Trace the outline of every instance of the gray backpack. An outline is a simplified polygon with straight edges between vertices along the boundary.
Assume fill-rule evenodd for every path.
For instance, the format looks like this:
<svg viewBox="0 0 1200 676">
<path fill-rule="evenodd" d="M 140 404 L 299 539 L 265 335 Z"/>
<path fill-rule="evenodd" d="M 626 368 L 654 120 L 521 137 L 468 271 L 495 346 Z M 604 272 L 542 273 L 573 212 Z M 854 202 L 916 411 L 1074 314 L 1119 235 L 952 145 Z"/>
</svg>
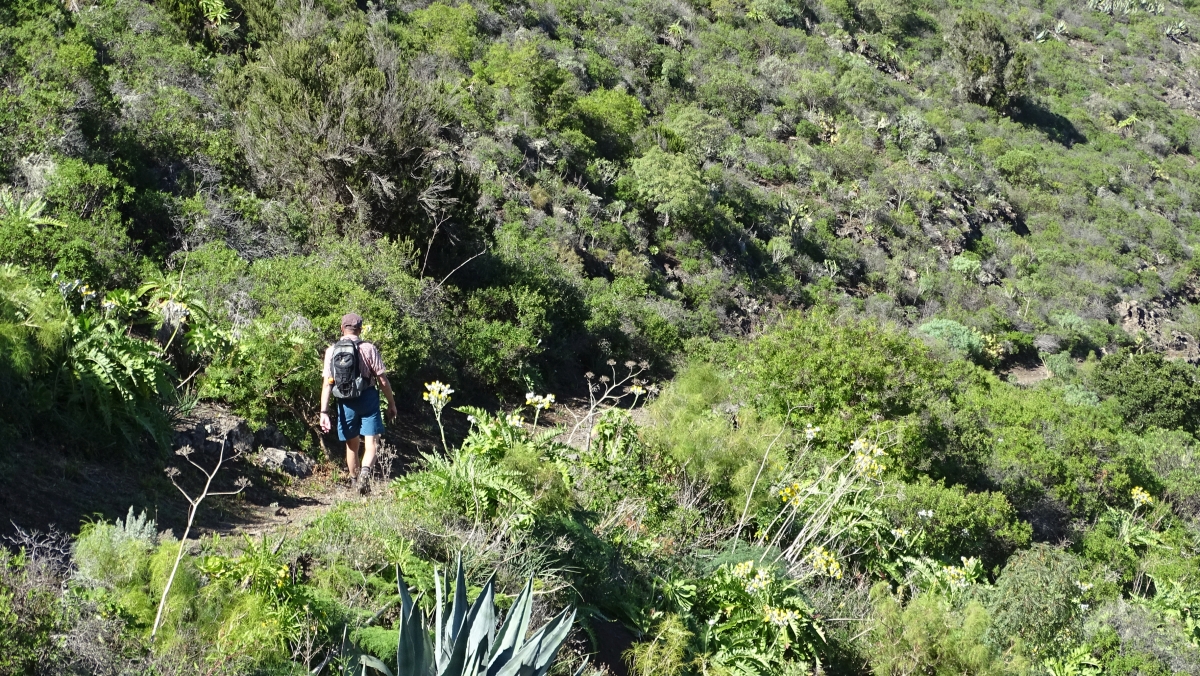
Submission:
<svg viewBox="0 0 1200 676">
<path fill-rule="evenodd" d="M 333 344 L 330 364 L 333 381 L 332 394 L 339 399 L 353 399 L 362 395 L 369 386 L 369 379 L 364 375 L 358 345 L 361 341 L 350 338 L 344 338 Z"/>
</svg>

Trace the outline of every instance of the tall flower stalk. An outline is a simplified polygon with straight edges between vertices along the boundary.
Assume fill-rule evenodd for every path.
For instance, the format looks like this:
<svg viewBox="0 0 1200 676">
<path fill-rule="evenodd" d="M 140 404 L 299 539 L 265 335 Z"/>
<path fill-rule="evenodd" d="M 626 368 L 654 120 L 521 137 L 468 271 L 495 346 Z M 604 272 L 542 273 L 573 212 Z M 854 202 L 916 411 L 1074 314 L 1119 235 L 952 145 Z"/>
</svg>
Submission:
<svg viewBox="0 0 1200 676">
<path fill-rule="evenodd" d="M 535 411 L 535 416 L 532 427 L 537 428 L 538 420 L 541 410 L 549 410 L 555 403 L 555 394 L 537 395 L 528 391 L 525 404 L 533 407 Z"/>
<path fill-rule="evenodd" d="M 426 392 L 422 395 L 425 401 L 429 402 L 434 411 L 444 449 L 448 451 L 448 446 L 446 441 L 442 419 L 442 411 L 452 398 L 449 396 L 455 392 L 450 386 L 439 381 L 434 381 L 425 384 Z"/>
</svg>

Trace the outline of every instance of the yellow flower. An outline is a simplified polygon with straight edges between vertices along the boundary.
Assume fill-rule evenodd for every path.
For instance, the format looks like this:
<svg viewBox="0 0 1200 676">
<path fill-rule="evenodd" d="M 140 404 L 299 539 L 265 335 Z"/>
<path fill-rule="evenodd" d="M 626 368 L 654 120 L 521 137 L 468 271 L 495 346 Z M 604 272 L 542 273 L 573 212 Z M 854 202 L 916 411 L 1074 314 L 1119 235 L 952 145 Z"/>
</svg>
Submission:
<svg viewBox="0 0 1200 676">
<path fill-rule="evenodd" d="M 810 553 L 808 557 L 815 573 L 836 579 L 841 579 L 843 576 L 843 570 L 841 565 L 833 553 L 821 546 L 817 546 Z"/>
<path fill-rule="evenodd" d="M 455 392 L 451 387 L 439 381 L 434 381 L 425 384 L 426 391 L 423 395 L 423 399 L 431 404 L 435 411 L 439 413 L 447 405 L 451 398 L 450 395 Z"/>
<path fill-rule="evenodd" d="M 851 450 L 854 455 L 854 470 L 870 479 L 878 479 L 887 467 L 878 460 L 886 456 L 886 452 L 877 445 L 862 438 L 858 438 L 852 443 Z"/>
<path fill-rule="evenodd" d="M 1136 509 L 1153 503 L 1153 499 L 1145 489 L 1139 486 L 1135 486 L 1131 491 L 1132 500 Z"/>
<path fill-rule="evenodd" d="M 785 627 L 800 618 L 800 614 L 796 611 L 792 609 L 774 608 L 768 605 L 763 605 L 764 617 L 764 622 L 771 624 L 778 627 Z"/>
<path fill-rule="evenodd" d="M 804 487 L 799 482 L 795 482 L 790 485 L 781 488 L 778 493 L 783 503 L 798 506 L 803 502 Z"/>
<path fill-rule="evenodd" d="M 753 579 L 748 582 L 745 587 L 746 592 L 752 594 L 765 590 L 769 585 L 772 579 L 772 576 L 769 570 L 765 568 L 760 568 Z"/>
<path fill-rule="evenodd" d="M 536 409 L 547 410 L 555 404 L 555 395 L 551 394 L 543 395 L 536 395 L 532 392 L 527 393 L 525 404 Z"/>
</svg>

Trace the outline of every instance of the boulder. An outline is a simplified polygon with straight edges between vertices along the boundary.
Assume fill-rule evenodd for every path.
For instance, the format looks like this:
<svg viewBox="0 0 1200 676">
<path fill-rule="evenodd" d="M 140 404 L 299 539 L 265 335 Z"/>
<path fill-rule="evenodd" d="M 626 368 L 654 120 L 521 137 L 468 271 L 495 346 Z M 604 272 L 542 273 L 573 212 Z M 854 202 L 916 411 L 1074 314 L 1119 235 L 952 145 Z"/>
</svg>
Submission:
<svg viewBox="0 0 1200 676">
<path fill-rule="evenodd" d="M 281 448 L 285 449 L 294 447 L 289 438 L 273 425 L 268 424 L 254 433 L 254 444 L 256 448 Z"/>
<path fill-rule="evenodd" d="M 218 407 L 205 406 L 199 407 L 176 429 L 172 446 L 176 449 L 188 446 L 206 455 L 216 454 L 224 447 L 227 457 L 235 452 L 247 453 L 253 450 L 254 442 L 254 434 L 245 420 Z"/>
<path fill-rule="evenodd" d="M 315 463 L 308 457 L 300 453 L 272 447 L 265 447 L 260 450 L 257 456 L 259 463 L 265 466 L 299 478 L 305 478 L 312 473 Z"/>
</svg>

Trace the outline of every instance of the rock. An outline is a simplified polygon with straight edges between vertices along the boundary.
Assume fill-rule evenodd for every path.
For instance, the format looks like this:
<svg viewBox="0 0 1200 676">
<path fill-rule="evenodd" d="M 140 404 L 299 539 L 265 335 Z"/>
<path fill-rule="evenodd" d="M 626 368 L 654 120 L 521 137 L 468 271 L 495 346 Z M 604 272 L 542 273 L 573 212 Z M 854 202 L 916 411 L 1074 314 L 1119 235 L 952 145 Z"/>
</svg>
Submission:
<svg viewBox="0 0 1200 676">
<path fill-rule="evenodd" d="M 216 455 L 223 447 L 227 457 L 235 452 L 247 453 L 253 450 L 254 436 L 245 420 L 218 407 L 206 406 L 196 408 L 182 426 L 177 427 L 172 446 L 177 449 L 188 445 L 206 455 Z"/>
<path fill-rule="evenodd" d="M 257 457 L 261 465 L 304 479 L 312 473 L 315 463 L 309 458 L 303 454 L 278 448 L 268 447 L 260 450 Z"/>
<path fill-rule="evenodd" d="M 254 445 L 258 448 L 283 448 L 285 449 L 294 447 L 289 438 L 273 425 L 268 424 L 254 433 Z"/>
</svg>

